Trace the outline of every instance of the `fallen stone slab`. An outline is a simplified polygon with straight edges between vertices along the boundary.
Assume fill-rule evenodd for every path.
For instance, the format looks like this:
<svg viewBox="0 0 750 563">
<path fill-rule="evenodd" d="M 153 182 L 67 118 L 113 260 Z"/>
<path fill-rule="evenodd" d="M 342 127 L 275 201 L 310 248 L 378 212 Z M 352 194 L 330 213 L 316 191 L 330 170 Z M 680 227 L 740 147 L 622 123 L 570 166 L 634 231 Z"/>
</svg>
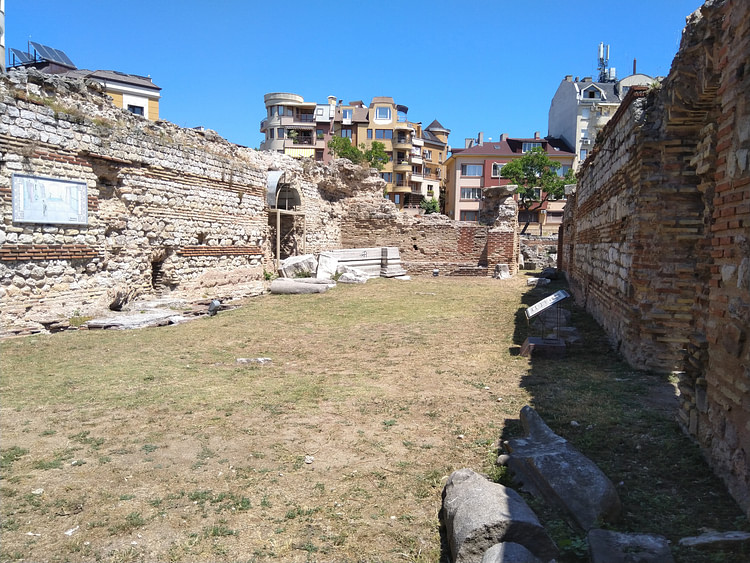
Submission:
<svg viewBox="0 0 750 563">
<path fill-rule="evenodd" d="M 453 563 L 481 562 L 485 553 L 496 544 L 510 542 L 520 544 L 545 562 L 558 556 L 558 548 L 539 522 L 536 516 L 516 491 L 491 481 L 469 469 L 465 468 L 452 473 L 444 487 L 441 517 L 446 527 L 446 532 Z"/>
<path fill-rule="evenodd" d="M 591 563 L 674 563 L 668 540 L 661 535 L 624 533 L 598 529 L 593 529 L 588 534 L 589 555 Z"/>
<path fill-rule="evenodd" d="M 337 281 L 341 283 L 350 284 L 362 284 L 366 283 L 369 278 L 366 274 L 360 275 L 355 274 L 350 272 L 345 272 L 340 275 Z"/>
<path fill-rule="evenodd" d="M 332 279 L 337 272 L 338 262 L 338 258 L 331 253 L 325 252 L 321 252 L 318 256 L 318 260 L 316 274 L 316 278 L 328 279 Z"/>
<path fill-rule="evenodd" d="M 563 509 L 578 526 L 587 531 L 595 527 L 600 520 L 612 522 L 619 518 L 621 511 L 621 502 L 612 482 L 594 463 L 574 448 L 563 438 L 555 434 L 544 422 L 537 412 L 526 405 L 519 414 L 526 436 L 507 441 L 504 445 L 509 454 L 498 458 L 498 463 L 507 465 L 513 475 L 514 480 L 521 483 L 523 489 L 555 506 Z"/>
<path fill-rule="evenodd" d="M 485 552 L 480 563 L 544 563 L 543 560 L 538 558 L 522 545 L 512 542 L 503 542 L 495 545 Z"/>
<path fill-rule="evenodd" d="M 287 278 L 293 278 L 299 275 L 305 275 L 314 276 L 317 270 L 317 260 L 314 255 L 310 254 L 293 256 L 281 261 L 279 272 L 282 277 Z"/>
<path fill-rule="evenodd" d="M 745 544 L 750 545 L 750 533 L 739 531 L 731 531 L 727 532 L 708 532 L 698 536 L 682 538 L 678 541 L 680 546 L 695 548 L 727 548 Z"/>
<path fill-rule="evenodd" d="M 330 288 L 336 287 L 336 281 L 332 279 L 317 278 L 307 277 L 302 277 L 298 278 L 292 278 L 288 281 L 293 281 L 299 283 L 304 283 L 316 285 L 326 285 Z"/>
<path fill-rule="evenodd" d="M 527 280 L 527 286 L 539 286 L 548 285 L 550 282 L 550 280 L 546 278 L 537 278 L 533 277 L 528 279 Z"/>
<path fill-rule="evenodd" d="M 272 281 L 270 287 L 270 292 L 273 294 L 288 294 L 292 295 L 322 293 L 328 290 L 329 288 L 327 284 L 315 283 L 301 283 L 292 279 L 279 278 Z"/>
<path fill-rule="evenodd" d="M 141 313 L 126 315 L 121 315 L 90 320 L 85 323 L 85 326 L 90 329 L 112 329 L 125 330 L 149 327 L 165 326 L 173 324 L 178 324 L 187 320 L 184 316 L 175 314 L 174 312 L 162 311 L 146 311 Z"/>
</svg>

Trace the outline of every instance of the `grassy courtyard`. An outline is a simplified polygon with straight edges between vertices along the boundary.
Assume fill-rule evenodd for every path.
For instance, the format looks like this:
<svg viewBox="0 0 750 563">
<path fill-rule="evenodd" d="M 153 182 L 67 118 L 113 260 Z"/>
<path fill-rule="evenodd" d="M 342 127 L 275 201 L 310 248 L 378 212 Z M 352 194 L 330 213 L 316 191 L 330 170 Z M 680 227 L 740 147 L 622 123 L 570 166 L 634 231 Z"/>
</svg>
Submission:
<svg viewBox="0 0 750 563">
<path fill-rule="evenodd" d="M 748 528 L 742 513 L 674 422 L 669 377 L 634 371 L 614 355 L 596 324 L 567 300 L 584 343 L 561 361 L 530 360 L 517 354 L 529 328 L 521 310 L 559 288 L 527 290 L 525 275 L 509 280 L 423 277 L 408 282 L 378 279 L 361 286 L 340 286 L 322 295 L 264 296 L 246 301 L 239 308 L 177 326 L 127 331 L 79 331 L 6 340 L 0 344 L 0 436 L 2 440 L 0 524 L 2 561 L 378 561 L 438 562 L 442 552 L 438 513 L 443 485 L 450 472 L 466 466 L 509 484 L 508 476 L 494 465 L 499 440 L 520 434 L 519 411 L 525 404 L 533 405 L 552 428 L 595 461 L 619 488 L 624 515 L 616 530 L 665 534 L 673 542 L 711 527 L 720 531 Z M 568 561 L 585 560 L 585 538 L 555 512 L 529 499 Z M 679 561 L 744 561 L 749 554 L 692 552 L 674 549 Z M 237 361 L 269 357 L 267 364 Z"/>
</svg>

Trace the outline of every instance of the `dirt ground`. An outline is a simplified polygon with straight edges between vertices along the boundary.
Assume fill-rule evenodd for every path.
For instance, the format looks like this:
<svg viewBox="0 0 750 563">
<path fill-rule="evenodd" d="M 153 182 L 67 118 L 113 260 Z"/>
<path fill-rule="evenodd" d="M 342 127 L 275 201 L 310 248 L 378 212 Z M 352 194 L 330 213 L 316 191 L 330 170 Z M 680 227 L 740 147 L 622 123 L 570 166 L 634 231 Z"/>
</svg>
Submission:
<svg viewBox="0 0 750 563">
<path fill-rule="evenodd" d="M 423 279 L 411 281 L 373 280 L 362 286 L 341 286 L 321 296 L 268 296 L 252 299 L 239 309 L 176 326 L 132 331 L 82 331 L 5 341 L 1 417 L 4 460 L 2 487 L 2 559 L 25 561 L 438 561 L 441 553 L 438 513 L 443 482 L 452 471 L 466 466 L 482 472 L 491 469 L 504 419 L 517 416 L 528 397 L 519 384 L 528 360 L 511 355 L 515 314 L 525 281 Z M 238 363 L 239 358 L 269 357 L 268 364 Z"/>
</svg>

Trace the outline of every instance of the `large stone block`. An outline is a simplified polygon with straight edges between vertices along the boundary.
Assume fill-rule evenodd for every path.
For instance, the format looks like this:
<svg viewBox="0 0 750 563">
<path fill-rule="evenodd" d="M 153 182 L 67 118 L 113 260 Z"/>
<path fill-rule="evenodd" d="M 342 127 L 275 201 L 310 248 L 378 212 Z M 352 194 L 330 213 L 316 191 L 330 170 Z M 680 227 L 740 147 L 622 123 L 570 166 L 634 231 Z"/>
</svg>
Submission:
<svg viewBox="0 0 750 563">
<path fill-rule="evenodd" d="M 485 553 L 499 543 L 510 542 L 519 544 L 544 561 L 548 561 L 558 555 L 557 547 L 540 524 L 536 516 L 516 491 L 491 481 L 469 469 L 460 469 L 451 475 L 443 491 L 443 504 L 441 516 L 445 524 L 452 562 L 456 563 L 481 562 Z"/>
<path fill-rule="evenodd" d="M 508 465 L 516 481 L 520 482 L 525 490 L 566 511 L 572 520 L 584 530 L 591 530 L 601 520 L 612 522 L 619 517 L 621 509 L 620 499 L 610 479 L 590 460 L 574 448 L 563 438 L 555 434 L 531 407 L 525 405 L 520 416 L 525 432 L 525 437 L 510 440 L 504 445 L 510 454 L 498 460 Z"/>
</svg>

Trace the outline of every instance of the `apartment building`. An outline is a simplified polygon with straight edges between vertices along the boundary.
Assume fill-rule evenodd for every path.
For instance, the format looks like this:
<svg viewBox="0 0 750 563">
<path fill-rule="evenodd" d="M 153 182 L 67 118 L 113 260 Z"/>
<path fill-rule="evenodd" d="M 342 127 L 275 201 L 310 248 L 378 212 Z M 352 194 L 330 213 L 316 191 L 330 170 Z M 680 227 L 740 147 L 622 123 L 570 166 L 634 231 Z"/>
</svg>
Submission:
<svg viewBox="0 0 750 563">
<path fill-rule="evenodd" d="M 444 213 L 455 220 L 468 221 L 478 221 L 483 200 L 482 189 L 493 186 L 507 185 L 509 181 L 501 177 L 502 166 L 521 157 L 527 152 L 536 147 L 542 147 L 550 159 L 561 164 L 557 174 L 564 175 L 573 165 L 575 155 L 563 140 L 552 138 L 542 138 L 538 131 L 530 138 L 510 138 L 504 133 L 498 141 L 486 140 L 481 132 L 476 139 L 467 139 L 464 148 L 453 148 L 450 156 L 446 162 L 445 195 L 445 206 Z M 558 202 L 546 201 L 519 213 L 519 221 L 531 224 L 533 228 L 552 228 L 553 223 L 562 221 L 562 205 Z"/>
<path fill-rule="evenodd" d="M 615 68 L 609 68 L 609 46 L 599 44 L 599 79 L 594 81 L 592 77 L 585 77 L 581 80 L 571 75 L 565 76 L 555 93 L 551 102 L 548 117 L 548 136 L 561 139 L 577 154 L 573 165 L 576 169 L 587 157 L 592 149 L 597 135 L 617 110 L 630 87 L 635 86 L 648 86 L 657 79 L 636 72 L 636 61 L 633 62 L 633 74 L 618 81 Z"/>
<path fill-rule="evenodd" d="M 159 104 L 161 96 L 161 88 L 155 85 L 149 77 L 108 70 L 94 70 L 78 69 L 68 56 L 61 50 L 30 41 L 26 52 L 14 48 L 10 49 L 11 68 L 23 67 L 28 68 L 34 68 L 44 73 L 61 75 L 69 77 L 94 80 L 103 86 L 105 93 L 112 98 L 114 105 L 135 114 L 153 120 L 159 120 Z"/>
<path fill-rule="evenodd" d="M 444 163 L 447 158 L 449 131 L 436 120 L 423 129 L 421 122 L 412 122 L 407 118 L 408 107 L 395 102 L 392 97 L 374 97 L 368 105 L 359 100 L 346 103 L 330 95 L 325 104 L 306 102 L 303 97 L 292 93 L 269 93 L 264 96 L 267 116 L 261 121 L 260 131 L 264 136 L 259 149 L 277 151 L 298 158 L 309 157 L 327 163 L 332 157 L 326 144 L 334 136 L 348 138 L 354 146 L 368 148 L 376 141 L 383 144 L 390 159 L 380 173 L 386 183 L 385 196 L 402 209 L 416 213 L 422 199 L 439 199 L 444 173 Z"/>
</svg>

